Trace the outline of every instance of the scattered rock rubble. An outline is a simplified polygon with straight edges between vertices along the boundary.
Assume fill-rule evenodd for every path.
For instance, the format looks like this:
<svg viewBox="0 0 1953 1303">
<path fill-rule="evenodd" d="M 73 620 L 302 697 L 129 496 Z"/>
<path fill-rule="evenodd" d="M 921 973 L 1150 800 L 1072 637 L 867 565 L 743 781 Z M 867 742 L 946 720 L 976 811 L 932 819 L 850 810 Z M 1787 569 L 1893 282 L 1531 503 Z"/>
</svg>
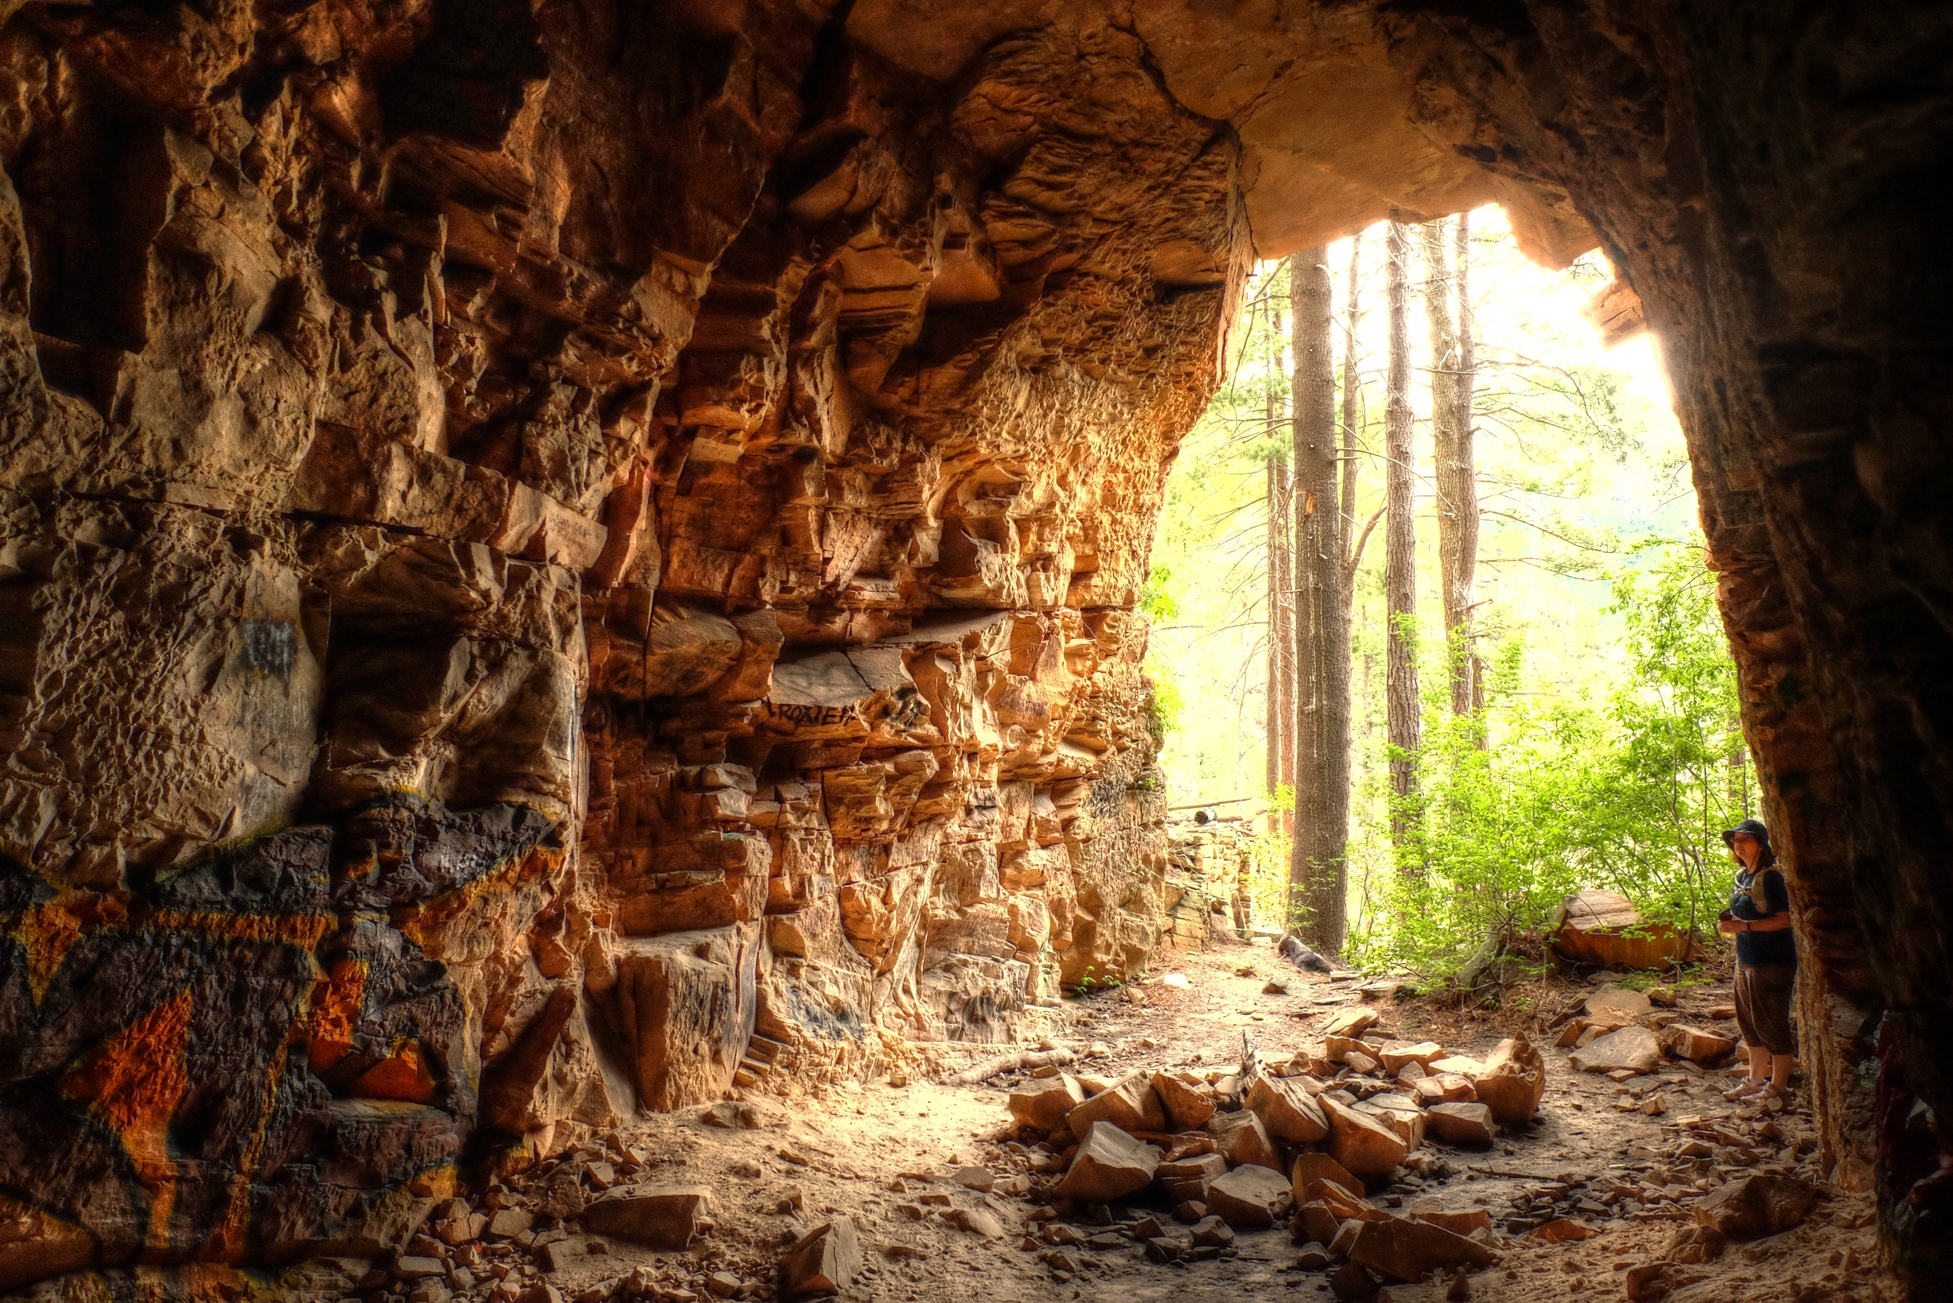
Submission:
<svg viewBox="0 0 1953 1303">
<path fill-rule="evenodd" d="M 982 1143 L 891 1176 L 787 1130 L 787 1117 L 756 1099 L 705 1108 L 653 1144 L 630 1143 L 625 1132 L 601 1133 L 556 1161 L 504 1176 L 475 1198 L 438 1200 L 415 1236 L 390 1257 L 317 1261 L 303 1269 L 315 1300 L 360 1297 L 371 1303 L 700 1303 L 705 1299 L 928 1298 L 945 1270 L 1040 1272 L 1055 1285 L 1104 1286 L 1123 1273 L 1199 1268 L 1205 1281 L 1188 1299 L 1222 1298 L 1276 1272 L 1338 1300 L 1542 1299 L 1531 1273 L 1565 1270 L 1564 1294 L 1588 1293 L 1594 1253 L 1578 1258 L 1580 1242 L 1598 1236 L 1613 1264 L 1615 1298 L 1694 1303 L 1732 1250 L 1768 1257 L 1803 1223 L 1862 1227 L 1871 1215 L 1817 1181 L 1817 1136 L 1796 1113 L 1749 1100 L 1665 1113 L 1647 1104 L 1689 1099 L 1720 1083 L 1688 1060 L 1617 1083 L 1616 1107 L 1644 1137 L 1607 1166 L 1531 1176 L 1551 1133 L 1545 1057 L 1522 1035 L 1476 1057 L 1382 1033 L 1378 1008 L 1348 1005 L 1323 1014 L 1322 1039 L 1269 1063 L 1247 1043 L 1240 1058 L 1095 1075 L 1107 1048 L 1015 1056 L 1003 1082 L 1009 1125 L 980 1129 L 985 1092 L 958 1090 Z M 1607 1034 L 1664 1017 L 1656 1004 L 1603 988 L 1564 1021 Z M 1797 1299 L 1853 1298 L 1872 1266 L 1848 1245 L 1809 1265 L 1821 1282 Z M 1573 1119 L 1600 1105 L 1594 1086 L 1563 1077 L 1551 1116 Z M 919 1117 L 944 1106 L 950 1090 L 884 1092 Z M 1653 1026 L 1664 1048 L 1687 1048 L 1666 1020 Z M 849 1199 L 822 1176 L 873 1192 Z"/>
</svg>

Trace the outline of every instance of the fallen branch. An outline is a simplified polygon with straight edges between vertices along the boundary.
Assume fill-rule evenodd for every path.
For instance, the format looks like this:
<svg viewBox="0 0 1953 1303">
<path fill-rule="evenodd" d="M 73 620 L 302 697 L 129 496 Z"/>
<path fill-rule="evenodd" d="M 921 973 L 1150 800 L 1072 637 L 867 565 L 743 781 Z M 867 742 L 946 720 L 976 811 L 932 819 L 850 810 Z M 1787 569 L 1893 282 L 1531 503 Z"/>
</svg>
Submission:
<svg viewBox="0 0 1953 1303">
<path fill-rule="evenodd" d="M 947 1078 L 945 1084 L 963 1086 L 979 1085 L 992 1078 L 1012 1070 L 1027 1070 L 1050 1066 L 1063 1066 L 1075 1062 L 1075 1056 L 1068 1050 L 1055 1049 L 1011 1053 L 979 1064 Z"/>
</svg>

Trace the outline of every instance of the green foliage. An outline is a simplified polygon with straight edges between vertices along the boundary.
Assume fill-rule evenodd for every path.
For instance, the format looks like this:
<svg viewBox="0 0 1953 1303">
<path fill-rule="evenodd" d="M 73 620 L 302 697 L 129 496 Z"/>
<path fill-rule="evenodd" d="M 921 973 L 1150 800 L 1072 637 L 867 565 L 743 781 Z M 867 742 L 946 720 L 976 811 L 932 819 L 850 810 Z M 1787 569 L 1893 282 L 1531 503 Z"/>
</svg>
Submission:
<svg viewBox="0 0 1953 1303">
<path fill-rule="evenodd" d="M 1161 666 L 1150 665 L 1147 672 L 1151 687 L 1147 700 L 1149 730 L 1157 742 L 1164 742 L 1167 736 L 1178 728 L 1184 707 L 1182 695 L 1170 672 Z"/>
<path fill-rule="evenodd" d="M 1163 564 L 1154 564 L 1142 589 L 1138 605 L 1141 612 L 1152 622 L 1170 621 L 1177 618 L 1180 612 L 1179 604 L 1170 589 L 1172 574 L 1171 568 Z"/>
<path fill-rule="evenodd" d="M 1611 888 L 1633 899 L 1647 920 L 1695 931 L 1715 912 L 1728 870 L 1719 832 L 1744 816 L 1752 785 L 1736 725 L 1736 678 L 1713 602 L 1713 584 L 1697 549 L 1668 550 L 1646 576 L 1624 573 L 1615 580 L 1613 613 L 1623 616 L 1625 662 L 1603 704 L 1563 700 L 1540 703 L 1520 691 L 1526 650 L 1520 637 L 1509 638 L 1488 668 L 1487 710 L 1477 717 L 1453 718 L 1433 692 L 1427 703 L 1415 794 L 1387 804 L 1411 829 L 1395 865 L 1374 889 L 1351 946 L 1354 958 L 1367 967 L 1397 966 L 1431 980 L 1448 979 L 1490 943 L 1497 952 L 1547 928 L 1562 897 L 1585 887 Z"/>
</svg>

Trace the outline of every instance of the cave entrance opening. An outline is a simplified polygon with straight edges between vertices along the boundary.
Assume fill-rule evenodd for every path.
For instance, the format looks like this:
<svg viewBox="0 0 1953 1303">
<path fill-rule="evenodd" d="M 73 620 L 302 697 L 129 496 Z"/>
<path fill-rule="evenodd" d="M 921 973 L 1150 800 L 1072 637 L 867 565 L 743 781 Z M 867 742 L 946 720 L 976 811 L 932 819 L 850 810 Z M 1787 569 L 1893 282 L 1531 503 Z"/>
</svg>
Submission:
<svg viewBox="0 0 1953 1303">
<path fill-rule="evenodd" d="M 1322 248 L 1257 265 L 1244 288 L 1225 381 L 1185 441 L 1168 481 L 1142 606 L 1152 623 L 1147 660 L 1176 860 L 1237 934 L 1271 936 L 1296 925 L 1314 946 L 1348 963 L 1453 971 L 1503 927 L 1549 915 L 1562 893 L 1597 884 L 1572 878 L 1563 861 L 1587 853 L 1557 802 L 1587 801 L 1593 839 L 1659 832 L 1660 775 L 1632 776 L 1626 752 L 1655 723 L 1699 742 L 1683 823 L 1752 813 L 1757 794 L 1736 718 L 1733 668 L 1716 618 L 1684 438 L 1641 306 L 1597 251 L 1554 269 L 1529 259 L 1498 207 L 1423 223 L 1381 223 Z M 1405 926 L 1407 869 L 1413 879 L 1488 896 L 1487 908 L 1436 928 Z M 1683 849 L 1636 879 L 1653 900 L 1683 891 L 1698 914 L 1709 890 L 1695 835 L 1667 839 Z M 1580 751 L 1584 792 L 1541 780 L 1543 761 Z M 1541 815 L 1537 862 L 1496 847 L 1525 833 L 1525 808 Z M 1290 869 L 1297 858 L 1332 861 L 1346 850 L 1342 878 Z M 1504 791 L 1511 809 L 1472 809 Z"/>
</svg>

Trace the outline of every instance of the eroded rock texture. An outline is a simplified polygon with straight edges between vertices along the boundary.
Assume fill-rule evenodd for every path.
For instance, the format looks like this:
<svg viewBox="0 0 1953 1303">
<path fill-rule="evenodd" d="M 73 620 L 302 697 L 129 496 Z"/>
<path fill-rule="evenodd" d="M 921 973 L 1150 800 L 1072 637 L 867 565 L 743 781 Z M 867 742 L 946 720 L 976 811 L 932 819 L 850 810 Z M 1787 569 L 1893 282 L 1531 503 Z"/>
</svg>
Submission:
<svg viewBox="0 0 1953 1303">
<path fill-rule="evenodd" d="M 1233 295 L 1247 266 L 1402 209 L 1423 216 L 1498 199 L 1543 260 L 1603 242 L 1667 346 L 1807 949 L 1805 1037 L 1839 1171 L 1876 1155 L 1896 1248 L 1929 1283 L 1946 1237 L 1936 1173 L 1952 1101 L 1946 763 L 1945 265 L 1921 191 L 1948 157 L 1949 16 L 1943 6 L 1302 5 L 789 3 L 199 3 L 0 7 L 0 1063 L 0 1288 L 94 1263 L 252 1261 L 390 1242 L 494 1144 L 541 1150 L 619 1113 L 875 1069 L 912 1038 L 998 1039 L 1033 1031 L 1063 982 L 1131 971 L 1161 939 L 1166 861 L 1134 606 L 1163 475 L 1222 364 Z M 1878 1118 L 1852 1084 L 1859 1018 L 1888 1003 Z"/>
<path fill-rule="evenodd" d="M 1037 1032 L 1064 983 L 1142 967 L 1165 926 L 1165 847 L 1134 604 L 1166 467 L 1212 384 L 1248 244 L 1232 136 L 1164 91 L 1135 36 L 1103 22 L 987 45 L 950 86 L 890 64 L 807 4 L 718 13 L 601 4 L 508 10 L 446 1 L 425 5 L 21 10 L 3 30 L 0 476 L 0 850 L 0 1065 L 0 1287 L 94 1262 L 263 1259 L 388 1241 L 488 1139 L 543 1149 L 623 1113 L 874 1071 L 908 1039 L 1001 1040 Z"/>
</svg>

